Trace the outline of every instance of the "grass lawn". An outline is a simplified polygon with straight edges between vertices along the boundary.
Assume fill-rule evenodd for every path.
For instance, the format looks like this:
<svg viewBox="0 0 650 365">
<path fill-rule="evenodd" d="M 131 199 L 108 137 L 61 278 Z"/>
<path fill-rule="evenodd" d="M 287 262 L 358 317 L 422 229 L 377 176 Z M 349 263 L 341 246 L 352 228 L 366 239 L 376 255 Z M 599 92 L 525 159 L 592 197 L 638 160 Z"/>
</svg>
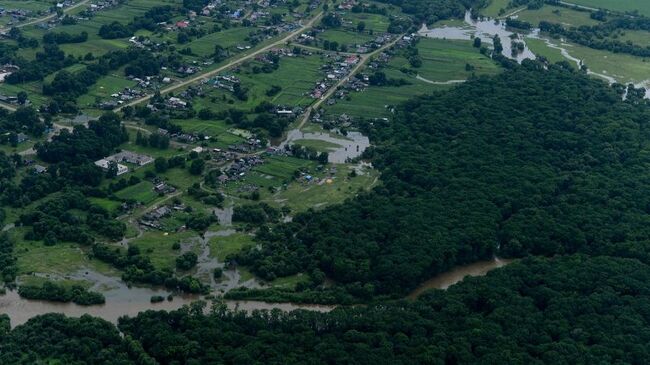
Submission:
<svg viewBox="0 0 650 365">
<path fill-rule="evenodd" d="M 361 13 L 357 13 L 349 12 L 343 16 L 343 20 L 353 23 L 350 25 L 356 30 L 357 23 L 364 22 L 365 24 L 365 28 L 364 32 L 368 33 L 369 31 L 373 31 L 375 33 L 382 33 L 386 32 L 390 23 L 389 19 L 384 16 L 379 14 Z"/>
<path fill-rule="evenodd" d="M 638 10 L 641 15 L 650 16 L 650 2 L 646 0 L 572 0 L 569 2 L 576 4 L 589 7 L 600 8 L 623 12 L 632 11 Z"/>
<path fill-rule="evenodd" d="M 199 56 L 206 57 L 212 55 L 217 44 L 225 48 L 227 48 L 239 45 L 251 45 L 244 40 L 248 34 L 254 30 L 254 28 L 242 27 L 237 28 L 232 28 L 209 34 L 193 41 L 183 46 L 183 48 L 188 47 L 192 49 L 192 52 Z"/>
<path fill-rule="evenodd" d="M 510 0 L 491 0 L 488 6 L 481 10 L 481 14 L 482 14 L 489 17 L 496 17 L 501 15 L 503 14 L 500 14 L 501 9 L 502 9 L 506 10 L 510 2 Z"/>
<path fill-rule="evenodd" d="M 331 42 L 336 42 L 340 45 L 361 45 L 375 38 L 366 33 L 360 33 L 334 29 L 329 29 L 324 32 L 318 35 L 318 38 L 322 40 L 327 40 Z"/>
<path fill-rule="evenodd" d="M 253 237 L 247 234 L 241 233 L 235 233 L 228 236 L 223 236 L 213 237 L 210 241 L 210 252 L 212 256 L 217 258 L 220 262 L 224 262 L 228 255 L 238 252 L 244 248 L 253 245 Z"/>
<path fill-rule="evenodd" d="M 175 259 L 180 254 L 180 250 L 173 250 L 172 245 L 178 242 L 182 242 L 190 238 L 196 234 L 190 231 L 165 235 L 165 233 L 160 231 L 147 231 L 140 237 L 130 242 L 130 244 L 138 247 L 142 253 L 151 259 L 152 263 L 155 267 L 160 269 L 165 268 L 175 268 Z"/>
<path fill-rule="evenodd" d="M 294 141 L 294 144 L 300 145 L 304 147 L 312 148 L 320 152 L 327 152 L 342 147 L 339 145 L 331 142 L 313 139 L 301 139 Z"/>
<path fill-rule="evenodd" d="M 115 193 L 116 196 L 122 199 L 133 199 L 137 201 L 141 202 L 146 205 L 151 202 L 159 196 L 153 191 L 153 184 L 148 181 L 142 181 L 135 185 L 130 186 Z"/>
<path fill-rule="evenodd" d="M 601 22 L 590 18 L 590 12 L 572 10 L 564 7 L 559 7 L 548 5 L 544 5 L 542 8 L 534 10 L 525 10 L 517 14 L 519 20 L 522 20 L 531 23 L 536 28 L 542 20 L 554 23 L 558 23 L 567 26 L 572 26 L 576 27 L 584 25 L 591 26 Z"/>
<path fill-rule="evenodd" d="M 288 185 L 287 187 L 272 195 L 263 195 L 263 200 L 270 204 L 290 207 L 295 212 L 300 212 L 312 208 L 316 209 L 335 204 L 342 203 L 344 200 L 357 194 L 359 190 L 365 190 L 369 189 L 379 182 L 378 177 L 379 173 L 375 170 L 365 169 L 364 174 L 353 177 L 348 176 L 352 168 L 352 165 L 337 165 L 337 171 L 331 183 L 310 183 L 295 181 Z"/>
<path fill-rule="evenodd" d="M 33 273 L 53 274 L 64 275 L 86 268 L 106 274 L 115 274 L 116 270 L 104 263 L 97 260 L 91 260 L 78 244 L 70 243 L 60 243 L 53 246 L 46 246 L 42 242 L 30 241 L 25 241 L 17 237 L 15 240 L 15 254 L 17 258 L 18 268 L 18 275 L 27 275 Z M 15 233 L 22 234 L 22 230 L 16 229 Z"/>
</svg>

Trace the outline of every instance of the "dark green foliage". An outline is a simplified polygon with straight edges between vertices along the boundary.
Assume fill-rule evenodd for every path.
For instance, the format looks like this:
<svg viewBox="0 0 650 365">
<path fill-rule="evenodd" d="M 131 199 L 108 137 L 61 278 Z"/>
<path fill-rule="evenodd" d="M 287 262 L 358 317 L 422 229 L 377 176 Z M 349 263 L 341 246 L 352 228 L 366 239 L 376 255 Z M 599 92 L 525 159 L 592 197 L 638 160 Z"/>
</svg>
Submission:
<svg viewBox="0 0 650 365">
<path fill-rule="evenodd" d="M 650 140 L 650 113 L 646 106 L 623 102 L 620 95 L 600 82 L 580 75 L 563 66 L 551 66 L 547 72 L 534 62 L 525 62 L 522 67 L 493 78 L 480 78 L 447 92 L 415 100 L 404 105 L 390 124 L 375 123 L 366 128 L 377 147 L 370 153 L 374 164 L 382 173 L 382 186 L 343 205 L 297 216 L 292 222 L 258 234 L 262 248 L 250 248 L 234 259 L 240 264 L 249 265 L 257 275 L 268 279 L 319 269 L 350 292 L 400 295 L 428 277 L 457 265 L 490 257 L 496 253 L 509 256 L 550 255 L 580 252 L 632 257 L 650 262 L 649 238 L 650 186 L 644 183 L 650 176 L 646 166 L 650 158 L 644 152 Z"/>
<path fill-rule="evenodd" d="M 650 298 L 650 267 L 635 260 L 574 256 L 554 259 L 527 259 L 491 273 L 485 278 L 470 279 L 445 291 L 431 292 L 415 302 L 402 302 L 364 307 L 342 308 L 326 314 L 307 311 L 254 313 L 248 317 L 221 309 L 210 315 L 201 315 L 199 310 L 185 309 L 173 312 L 146 312 L 136 318 L 120 320 L 120 330 L 142 343 L 143 348 L 161 364 L 184 363 L 209 364 L 455 364 L 643 364 L 650 350 L 650 315 L 647 309 Z"/>
<path fill-rule="evenodd" d="M 7 234 L 3 232 L 0 236 L 0 280 L 5 283 L 11 283 L 15 281 L 16 276 L 18 269 L 16 265 L 16 259 L 14 256 L 14 243 Z"/>
<path fill-rule="evenodd" d="M 176 267 L 181 270 L 189 270 L 196 266 L 198 259 L 198 255 L 197 257 L 196 253 L 190 251 L 183 254 L 176 258 Z"/>
<path fill-rule="evenodd" d="M 103 295 L 99 293 L 90 291 L 81 286 L 75 285 L 69 287 L 49 281 L 47 281 L 41 285 L 43 286 L 23 285 L 20 286 L 18 292 L 20 296 L 29 299 L 54 301 L 59 302 L 73 302 L 80 305 L 92 305 L 103 304 L 105 303 L 105 299 Z"/>
<path fill-rule="evenodd" d="M 0 337 L 0 363 L 4 365 L 61 364 L 80 365 L 84 364 L 127 365 L 135 364 L 142 365 L 151 365 L 156 364 L 142 349 L 138 343 L 129 338 L 122 338 L 116 328 L 109 322 L 86 315 L 80 318 L 67 318 L 60 314 L 48 314 L 31 319 L 28 324 L 16 328 L 7 335 Z"/>
<path fill-rule="evenodd" d="M 235 206 L 232 217 L 233 221 L 256 224 L 261 224 L 273 222 L 277 222 L 281 214 L 279 210 L 265 203 L 261 203 L 254 205 L 249 205 Z"/>
</svg>

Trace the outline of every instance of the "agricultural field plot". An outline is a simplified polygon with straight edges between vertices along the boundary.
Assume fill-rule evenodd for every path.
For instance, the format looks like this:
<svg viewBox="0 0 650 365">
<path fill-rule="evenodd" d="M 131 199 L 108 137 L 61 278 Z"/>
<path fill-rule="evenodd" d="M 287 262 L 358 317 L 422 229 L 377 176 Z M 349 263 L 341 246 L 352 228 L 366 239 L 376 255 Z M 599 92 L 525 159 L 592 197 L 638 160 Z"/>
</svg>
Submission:
<svg viewBox="0 0 650 365">
<path fill-rule="evenodd" d="M 418 42 L 417 47 L 423 62 L 421 68 L 410 68 L 422 77 L 428 80 L 439 82 L 445 82 L 451 80 L 464 80 L 473 73 L 477 75 L 489 75 L 499 73 L 499 68 L 496 63 L 486 56 L 482 55 L 469 41 L 458 41 L 439 39 L 423 38 Z M 403 58 L 396 58 L 390 65 L 398 69 L 405 67 L 409 68 L 408 62 Z M 469 72 L 465 65 L 470 65 L 473 69 Z"/>
<path fill-rule="evenodd" d="M 120 91 L 126 88 L 134 87 L 137 83 L 135 81 L 127 79 L 121 71 L 118 70 L 110 74 L 101 78 L 94 84 L 90 87 L 87 93 L 79 97 L 77 100 L 79 107 L 89 110 L 95 109 L 95 114 L 99 114 L 102 112 L 96 109 L 95 105 L 99 101 L 110 99 L 111 95 Z"/>
<path fill-rule="evenodd" d="M 437 90 L 442 90 L 452 87 L 454 83 L 468 78 L 473 73 L 477 75 L 484 74 L 494 74 L 499 72 L 499 67 L 492 61 L 478 52 L 469 41 L 461 41 L 426 39 L 421 39 L 418 44 L 419 55 L 422 59 L 422 66 L 418 68 L 412 68 L 406 58 L 399 56 L 393 57 L 387 66 L 381 70 L 388 78 L 408 80 L 409 84 L 397 87 L 393 86 L 371 86 L 360 92 L 354 92 L 344 99 L 337 99 L 336 104 L 325 107 L 329 114 L 346 114 L 357 117 L 369 118 L 378 117 L 387 117 L 391 115 L 390 109 L 410 98 Z M 475 68 L 469 71 L 465 68 L 467 64 Z M 411 74 L 402 73 L 401 69 L 408 69 Z"/>
<path fill-rule="evenodd" d="M 527 9 L 516 14 L 517 19 L 531 23 L 535 27 L 537 27 L 541 21 L 545 21 L 560 24 L 566 27 L 592 26 L 600 23 L 599 21 L 595 20 L 590 17 L 590 12 L 573 10 L 565 7 L 560 7 L 548 5 L 544 5 L 542 8 L 533 10 Z"/>
<path fill-rule="evenodd" d="M 39 0 L 4 0 L 0 2 L 0 7 L 9 10 L 17 9 L 30 12 L 25 20 L 26 21 L 36 18 L 49 14 L 49 9 L 54 5 L 50 2 Z M 17 21 L 9 15 L 0 16 L 0 25 L 7 26 L 18 24 L 23 21 Z"/>
<path fill-rule="evenodd" d="M 207 57 L 214 54 L 216 44 L 224 48 L 228 48 L 235 47 L 239 45 L 244 46 L 250 46 L 250 44 L 244 40 L 250 32 L 254 31 L 257 28 L 251 27 L 237 27 L 209 34 L 183 45 L 179 45 L 179 47 L 190 47 L 193 53 L 201 57 Z"/>
<path fill-rule="evenodd" d="M 256 105 L 261 99 L 268 99 L 271 103 L 275 104 L 297 106 L 305 106 L 311 104 L 313 100 L 309 95 L 309 91 L 313 88 L 316 82 L 323 78 L 323 74 L 319 69 L 324 60 L 317 56 L 301 56 L 299 57 L 284 57 L 280 59 L 280 65 L 278 69 L 271 73 L 266 73 L 254 74 L 249 72 L 241 77 L 244 86 L 250 85 L 249 94 L 249 100 L 254 100 Z M 282 88 L 277 94 L 270 97 L 266 96 L 266 92 L 274 85 L 279 86 Z"/>
<path fill-rule="evenodd" d="M 224 192 L 228 195 L 233 196 L 237 196 L 241 194 L 243 188 L 253 185 L 259 187 L 260 197 L 269 196 L 271 188 L 279 188 L 286 184 L 291 183 L 295 176 L 299 176 L 296 171 L 302 171 L 312 174 L 316 174 L 316 162 L 291 157 L 281 156 L 274 156 L 264 155 L 264 164 L 255 167 L 250 171 L 240 180 L 228 182 L 224 187 Z"/>
<path fill-rule="evenodd" d="M 346 31 L 338 29 L 329 29 L 321 33 L 317 37 L 318 39 L 331 42 L 336 42 L 340 45 L 353 46 L 358 45 L 362 45 L 365 43 L 374 39 L 374 37 L 366 33 L 362 33 L 356 32 Z"/>
<path fill-rule="evenodd" d="M 152 183 L 148 181 L 142 181 L 135 185 L 130 186 L 119 191 L 114 194 L 121 199 L 134 200 L 140 202 L 145 205 L 149 204 L 159 196 L 154 192 Z"/>
<path fill-rule="evenodd" d="M 246 111 L 250 111 L 262 101 L 266 100 L 273 104 L 293 106 L 306 106 L 312 103 L 314 99 L 309 96 L 309 92 L 313 89 L 317 81 L 323 79 L 324 75 L 320 68 L 325 61 L 318 56 L 301 56 L 297 57 L 281 57 L 279 63 L 279 68 L 269 73 L 254 73 L 253 68 L 262 66 L 262 62 L 254 61 L 241 67 L 239 73 L 223 73 L 238 77 L 241 82 L 241 86 L 247 90 L 247 100 L 243 101 L 237 99 L 231 92 L 220 89 L 204 86 L 204 89 L 209 90 L 208 95 L 203 98 L 196 98 L 192 101 L 196 110 L 207 108 L 217 111 L 230 108 L 234 108 Z M 280 86 L 280 91 L 273 95 L 266 95 L 272 86 Z"/>
<path fill-rule="evenodd" d="M 650 2 L 643 0 L 571 0 L 570 3 L 588 7 L 599 8 L 622 12 L 628 12 L 639 11 L 640 15 L 650 16 Z"/>
<path fill-rule="evenodd" d="M 350 12 L 343 15 L 343 21 L 345 26 L 356 30 L 357 25 L 362 21 L 365 25 L 364 33 L 367 33 L 371 31 L 374 33 L 382 33 L 386 32 L 390 23 L 389 19 L 385 16 L 379 14 L 361 13 L 356 13 Z"/>
</svg>

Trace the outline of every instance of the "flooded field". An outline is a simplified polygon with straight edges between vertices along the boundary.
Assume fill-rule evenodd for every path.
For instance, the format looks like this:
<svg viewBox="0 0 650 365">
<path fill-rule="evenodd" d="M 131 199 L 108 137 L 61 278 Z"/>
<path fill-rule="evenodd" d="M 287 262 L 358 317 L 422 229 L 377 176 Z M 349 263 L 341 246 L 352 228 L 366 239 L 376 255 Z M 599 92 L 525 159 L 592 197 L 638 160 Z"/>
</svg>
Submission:
<svg viewBox="0 0 650 365">
<path fill-rule="evenodd" d="M 333 163 L 345 163 L 349 160 L 360 156 L 370 145 L 369 138 L 358 132 L 349 132 L 345 135 L 339 135 L 328 132 L 306 132 L 296 129 L 289 131 L 285 140 L 280 145 L 281 148 L 288 144 L 290 145 L 299 140 L 314 140 L 326 142 L 332 145 L 328 152 L 328 162 Z M 334 147 L 336 145 L 339 147 Z"/>
<path fill-rule="evenodd" d="M 432 38 L 456 40 L 470 40 L 476 37 L 480 38 L 482 42 L 492 45 L 494 36 L 498 35 L 501 41 L 503 48 L 503 55 L 521 63 L 525 59 L 536 59 L 535 54 L 527 47 L 524 39 L 519 35 L 506 29 L 505 23 L 489 19 L 483 19 L 475 20 L 471 18 L 470 12 L 465 13 L 465 25 L 458 27 L 450 26 L 446 26 L 429 29 L 424 24 L 418 32 L 420 36 Z M 515 38 L 519 42 L 523 43 L 525 49 L 513 53 L 511 38 Z"/>
<path fill-rule="evenodd" d="M 78 317 L 86 314 L 102 318 L 115 324 L 120 316 L 135 316 L 139 313 L 148 310 L 175 310 L 201 299 L 199 295 L 190 295 L 174 296 L 172 301 L 165 300 L 159 303 L 151 303 L 150 298 L 155 295 L 166 297 L 171 293 L 165 289 L 159 288 L 128 287 L 118 279 L 107 277 L 93 277 L 105 288 L 103 292 L 106 298 L 106 304 L 95 306 L 82 306 L 72 303 L 60 303 L 36 300 L 28 300 L 20 297 L 16 291 L 9 291 L 4 295 L 0 295 L 0 313 L 8 314 L 14 327 L 24 323 L 34 316 L 50 313 L 60 313 L 72 317 Z M 513 260 L 495 258 L 489 261 L 483 261 L 458 267 L 438 275 L 423 283 L 407 297 L 414 300 L 424 292 L 431 289 L 445 289 L 461 281 L 468 276 L 482 276 L 494 269 L 502 267 L 512 262 Z M 336 306 L 328 305 L 306 305 L 290 303 L 270 303 L 258 301 L 224 301 L 229 309 L 250 312 L 256 310 L 266 310 L 279 309 L 283 311 L 290 311 L 298 309 L 326 312 L 333 310 Z M 99 274 L 88 274 L 94 276 Z"/>
</svg>

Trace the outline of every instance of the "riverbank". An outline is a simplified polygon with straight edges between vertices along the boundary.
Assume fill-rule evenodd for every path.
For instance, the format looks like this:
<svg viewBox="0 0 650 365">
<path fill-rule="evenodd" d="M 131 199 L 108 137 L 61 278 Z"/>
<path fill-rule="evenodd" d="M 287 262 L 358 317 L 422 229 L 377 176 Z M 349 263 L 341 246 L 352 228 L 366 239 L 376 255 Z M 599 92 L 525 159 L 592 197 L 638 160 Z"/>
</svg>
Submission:
<svg viewBox="0 0 650 365">
<path fill-rule="evenodd" d="M 12 327 L 23 324 L 33 317 L 49 313 L 60 313 L 70 317 L 79 317 L 83 315 L 89 315 L 101 318 L 116 324 L 119 318 L 123 316 L 135 316 L 144 311 L 151 310 L 160 310 L 171 311 L 205 298 L 197 295 L 188 295 L 176 296 L 170 301 L 166 300 L 158 303 L 151 303 L 151 296 L 167 297 L 170 293 L 163 289 L 139 287 L 129 287 L 124 286 L 105 291 L 106 303 L 102 305 L 88 306 L 82 306 L 72 303 L 61 303 L 20 298 L 17 291 L 7 291 L 5 295 L 0 295 L 0 314 L 6 314 L 10 317 Z M 484 276 L 490 271 L 510 264 L 513 260 L 496 258 L 488 261 L 483 261 L 457 267 L 447 272 L 437 275 L 419 286 L 408 295 L 407 299 L 414 300 L 424 292 L 431 289 L 446 289 L 455 284 L 460 282 L 467 276 Z M 299 309 L 321 312 L 328 312 L 336 308 L 336 305 L 317 305 L 286 303 L 271 303 L 259 301 L 237 300 L 223 300 L 230 310 L 235 310 L 249 312 L 256 310 L 267 310 L 278 309 L 284 311 L 291 311 Z"/>
</svg>

